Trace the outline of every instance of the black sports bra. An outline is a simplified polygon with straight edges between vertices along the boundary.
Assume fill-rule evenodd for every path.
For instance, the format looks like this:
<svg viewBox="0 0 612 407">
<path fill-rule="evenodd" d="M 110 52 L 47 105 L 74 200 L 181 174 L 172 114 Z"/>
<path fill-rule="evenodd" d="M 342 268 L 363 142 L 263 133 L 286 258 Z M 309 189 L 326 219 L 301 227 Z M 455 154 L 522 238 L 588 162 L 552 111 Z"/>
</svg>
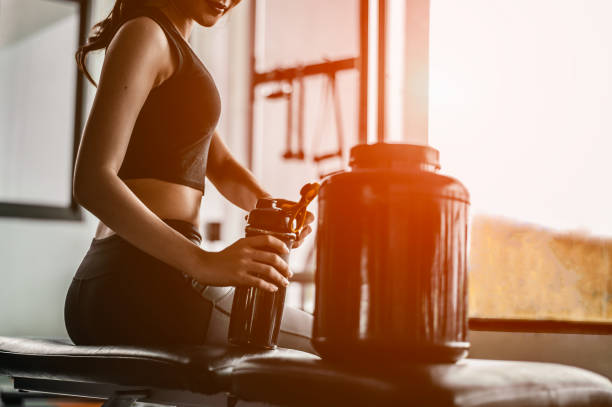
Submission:
<svg viewBox="0 0 612 407">
<path fill-rule="evenodd" d="M 154 178 L 196 188 L 204 192 L 204 183 L 209 146 L 220 116 L 221 104 L 219 93 L 212 77 L 204 65 L 181 35 L 174 25 L 162 11 L 154 7 L 143 7 L 129 15 L 124 21 L 141 16 L 148 16 L 158 23 L 165 33 L 171 46 L 178 55 L 179 62 L 175 72 L 159 86 L 151 90 L 136 120 L 123 162 L 118 174 L 120 179 L 139 178 Z"/>
</svg>

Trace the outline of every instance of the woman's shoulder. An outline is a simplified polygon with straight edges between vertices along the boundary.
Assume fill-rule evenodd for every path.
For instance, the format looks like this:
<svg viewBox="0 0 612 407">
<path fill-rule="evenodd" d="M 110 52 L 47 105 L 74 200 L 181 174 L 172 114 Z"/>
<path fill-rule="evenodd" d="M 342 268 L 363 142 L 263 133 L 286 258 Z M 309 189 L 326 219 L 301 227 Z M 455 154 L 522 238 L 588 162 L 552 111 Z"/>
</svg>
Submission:
<svg viewBox="0 0 612 407">
<path fill-rule="evenodd" d="M 182 56 L 176 45 L 157 21 L 147 15 L 136 15 L 121 22 L 107 48 L 107 56 L 115 54 L 116 59 L 125 63 L 132 59 L 141 60 L 143 69 L 150 69 L 156 71 L 156 75 L 165 80 L 181 67 Z"/>
<path fill-rule="evenodd" d="M 171 44 L 160 24 L 148 15 L 134 15 L 126 18 L 120 22 L 110 43 L 109 48 L 115 43 L 119 42 L 123 47 L 138 47 L 146 50 L 147 49 L 161 51 L 167 51 L 171 49 Z"/>
</svg>

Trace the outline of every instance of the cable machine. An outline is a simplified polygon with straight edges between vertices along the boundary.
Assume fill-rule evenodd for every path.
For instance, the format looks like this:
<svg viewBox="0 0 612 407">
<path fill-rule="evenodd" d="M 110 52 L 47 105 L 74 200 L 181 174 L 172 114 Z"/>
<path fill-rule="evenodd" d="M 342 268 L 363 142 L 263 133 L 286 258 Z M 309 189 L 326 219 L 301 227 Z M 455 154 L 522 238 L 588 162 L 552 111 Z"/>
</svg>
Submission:
<svg viewBox="0 0 612 407">
<path fill-rule="evenodd" d="M 327 60 L 319 63 L 297 66 L 285 67 L 263 72 L 256 71 L 255 41 L 257 20 L 256 15 L 257 0 L 252 0 L 250 4 L 250 80 L 248 112 L 247 164 L 249 168 L 253 169 L 254 119 L 254 108 L 256 89 L 260 85 L 272 83 L 278 83 L 280 89 L 265 96 L 269 99 L 284 100 L 287 105 L 286 144 L 283 159 L 291 159 L 304 160 L 305 156 L 303 148 L 304 142 L 304 78 L 311 76 L 325 75 L 327 79 L 327 96 L 332 98 L 336 126 L 337 150 L 324 152 L 316 152 L 312 160 L 316 163 L 332 158 L 341 156 L 346 146 L 340 114 L 340 100 L 336 85 L 337 72 L 348 70 L 358 70 L 359 76 L 358 140 L 361 144 L 367 142 L 368 66 L 368 29 L 369 21 L 368 0 L 359 0 L 359 37 L 360 51 L 358 57 L 335 60 Z M 294 144 L 293 105 L 296 92 L 298 96 L 297 140 Z M 292 147 L 297 144 L 296 149 Z"/>
</svg>

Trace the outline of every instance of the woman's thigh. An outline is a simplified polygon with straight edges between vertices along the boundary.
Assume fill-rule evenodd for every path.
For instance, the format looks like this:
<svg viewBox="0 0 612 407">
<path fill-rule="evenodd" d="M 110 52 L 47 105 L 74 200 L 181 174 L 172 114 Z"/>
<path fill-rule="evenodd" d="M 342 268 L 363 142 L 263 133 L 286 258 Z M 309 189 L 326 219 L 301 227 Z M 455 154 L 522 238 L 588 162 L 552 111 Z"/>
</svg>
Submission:
<svg viewBox="0 0 612 407">
<path fill-rule="evenodd" d="M 86 345 L 101 345 L 118 344 L 141 345 L 199 344 L 205 343 L 212 308 L 212 304 L 197 294 L 178 271 L 163 263 L 143 262 L 140 264 L 87 279 L 74 279 L 66 301 L 66 324 L 73 341 Z"/>
<path fill-rule="evenodd" d="M 131 247 L 117 242 L 99 251 L 93 251 L 86 256 L 70 288 L 66 300 L 65 316 L 68 333 L 76 344 L 89 345 L 129 344 L 134 345 L 209 344 L 228 344 L 227 337 L 234 291 L 234 287 L 206 287 L 203 292 L 196 291 L 184 277 L 182 273 L 166 264 Z M 279 346 L 315 353 L 310 342 L 313 315 L 291 307 L 285 307 L 278 340 Z"/>
<path fill-rule="evenodd" d="M 316 354 L 316 352 L 312 346 L 310 340 L 312 336 L 313 315 L 302 310 L 289 306 L 285 306 L 278 340 L 281 347 L 300 350 L 311 353 Z"/>
</svg>

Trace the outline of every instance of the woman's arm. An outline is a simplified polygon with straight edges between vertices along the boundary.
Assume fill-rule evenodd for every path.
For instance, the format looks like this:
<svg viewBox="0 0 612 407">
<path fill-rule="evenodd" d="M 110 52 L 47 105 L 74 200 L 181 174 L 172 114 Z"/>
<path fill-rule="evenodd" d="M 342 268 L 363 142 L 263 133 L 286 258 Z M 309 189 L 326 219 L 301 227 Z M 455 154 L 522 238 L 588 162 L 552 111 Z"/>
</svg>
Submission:
<svg viewBox="0 0 612 407">
<path fill-rule="evenodd" d="M 264 197 L 271 197 L 257 181 L 251 172 L 239 163 L 233 156 L 217 132 L 214 132 L 210 147 L 208 158 L 206 175 L 221 194 L 229 201 L 248 212 L 254 208 L 258 199 Z"/>
<path fill-rule="evenodd" d="M 261 249 L 267 247 L 280 254 L 287 251 L 281 240 L 265 237 L 261 239 L 246 238 L 240 240 L 220 253 L 207 253 L 164 222 L 141 201 L 117 175 L 123 160 L 136 119 L 151 89 L 169 77 L 177 65 L 164 32 L 155 22 L 145 17 L 139 17 L 125 23 L 118 31 L 108 47 L 96 95 L 83 135 L 78 152 L 74 177 L 74 194 L 77 201 L 123 238 L 138 248 L 177 269 L 188 272 L 203 283 L 213 285 L 251 285 L 274 291 L 277 285 L 287 285 L 282 274 L 290 275 L 288 268 L 279 256 Z"/>
<path fill-rule="evenodd" d="M 270 194 L 264 191 L 251 172 L 240 164 L 233 156 L 217 132 L 215 131 L 210 147 L 206 174 L 213 184 L 225 198 L 237 206 L 247 211 L 249 211 L 254 208 L 259 198 L 264 197 L 270 197 Z M 299 247 L 312 230 L 308 225 L 314 221 L 314 217 L 312 213 L 308 212 L 305 222 L 306 225 L 294 243 L 293 248 Z"/>
</svg>

